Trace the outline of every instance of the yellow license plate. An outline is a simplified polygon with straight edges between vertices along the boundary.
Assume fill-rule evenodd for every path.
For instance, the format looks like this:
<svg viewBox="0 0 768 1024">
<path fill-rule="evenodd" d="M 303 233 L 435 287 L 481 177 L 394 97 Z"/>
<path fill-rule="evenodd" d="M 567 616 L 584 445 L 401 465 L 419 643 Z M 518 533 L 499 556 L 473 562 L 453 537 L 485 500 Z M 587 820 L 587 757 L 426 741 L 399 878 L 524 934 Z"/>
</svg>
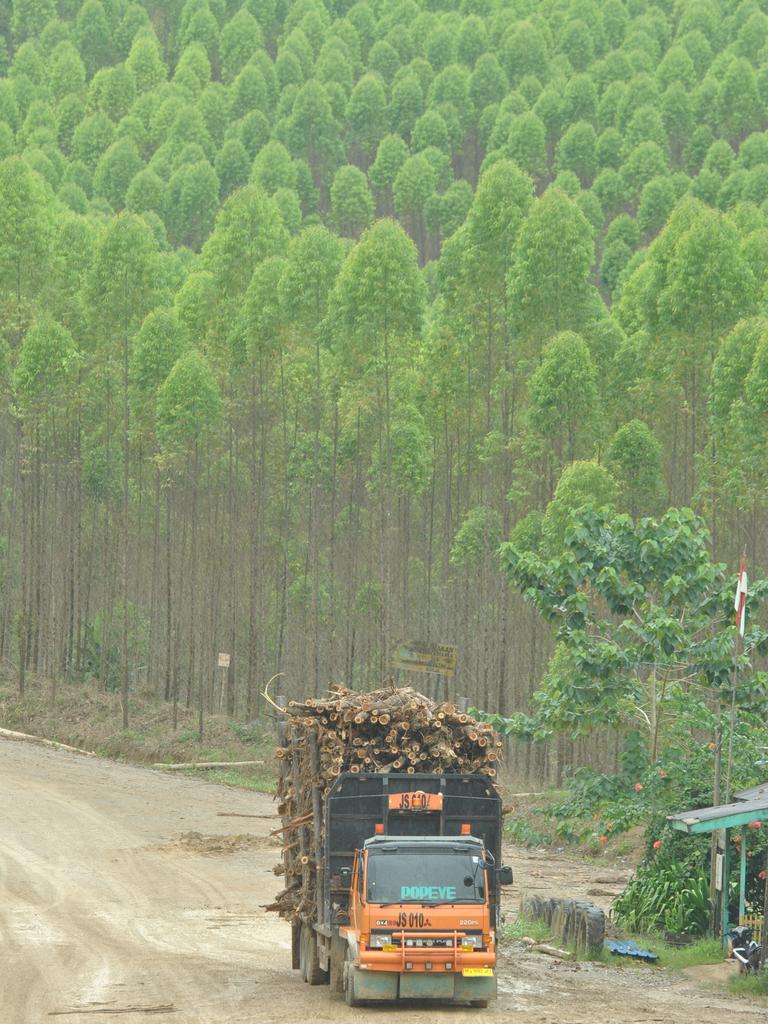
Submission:
<svg viewBox="0 0 768 1024">
<path fill-rule="evenodd" d="M 462 973 L 464 977 L 489 976 L 493 976 L 493 969 L 489 967 L 466 967 L 468 968 L 463 968 Z"/>
<path fill-rule="evenodd" d="M 383 951 L 392 952 L 397 951 L 399 947 L 394 944 L 386 944 L 381 947 Z"/>
</svg>

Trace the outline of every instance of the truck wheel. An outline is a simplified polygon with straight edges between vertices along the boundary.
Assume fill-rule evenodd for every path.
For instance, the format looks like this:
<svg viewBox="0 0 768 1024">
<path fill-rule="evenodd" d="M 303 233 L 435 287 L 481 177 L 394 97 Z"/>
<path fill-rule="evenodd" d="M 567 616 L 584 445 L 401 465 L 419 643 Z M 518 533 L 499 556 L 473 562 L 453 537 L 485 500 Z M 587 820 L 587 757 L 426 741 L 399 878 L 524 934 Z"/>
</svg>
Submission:
<svg viewBox="0 0 768 1024">
<path fill-rule="evenodd" d="M 355 969 L 349 949 L 347 950 L 344 967 L 344 991 L 346 1004 L 351 1007 L 358 1007 L 362 1005 L 361 1001 L 355 995 Z"/>
<path fill-rule="evenodd" d="M 306 937 L 303 947 L 304 955 L 304 978 L 310 985 L 315 986 L 327 983 L 329 974 L 320 967 L 318 954 L 317 937 L 311 925 L 305 925 L 304 930 Z"/>
<path fill-rule="evenodd" d="M 331 941 L 330 962 L 330 972 L 329 979 L 331 992 L 340 994 L 344 992 L 344 970 L 345 956 L 347 948 L 347 943 L 338 936 L 334 936 Z"/>
<path fill-rule="evenodd" d="M 307 927 L 302 923 L 299 929 L 299 938 L 298 942 L 299 948 L 299 970 L 302 981 L 307 982 L 307 954 L 306 950 L 307 944 Z"/>
<path fill-rule="evenodd" d="M 301 966 L 300 941 L 301 937 L 301 924 L 298 920 L 291 923 L 291 947 L 292 969 L 296 970 L 300 970 Z"/>
</svg>

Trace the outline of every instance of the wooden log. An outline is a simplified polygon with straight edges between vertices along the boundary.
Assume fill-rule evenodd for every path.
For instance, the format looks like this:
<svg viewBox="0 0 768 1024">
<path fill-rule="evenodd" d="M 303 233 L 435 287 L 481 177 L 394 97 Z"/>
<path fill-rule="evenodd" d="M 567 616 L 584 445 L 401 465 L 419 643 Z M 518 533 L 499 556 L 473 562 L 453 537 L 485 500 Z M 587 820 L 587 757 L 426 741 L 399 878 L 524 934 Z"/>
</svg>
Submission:
<svg viewBox="0 0 768 1024">
<path fill-rule="evenodd" d="M 237 767 L 264 766 L 264 760 L 249 760 L 245 761 L 215 762 L 160 763 L 155 763 L 151 766 L 156 769 L 161 769 L 169 771 L 177 771 L 189 769 L 217 769 Z M 278 748 L 279 751 L 284 748 Z"/>
</svg>

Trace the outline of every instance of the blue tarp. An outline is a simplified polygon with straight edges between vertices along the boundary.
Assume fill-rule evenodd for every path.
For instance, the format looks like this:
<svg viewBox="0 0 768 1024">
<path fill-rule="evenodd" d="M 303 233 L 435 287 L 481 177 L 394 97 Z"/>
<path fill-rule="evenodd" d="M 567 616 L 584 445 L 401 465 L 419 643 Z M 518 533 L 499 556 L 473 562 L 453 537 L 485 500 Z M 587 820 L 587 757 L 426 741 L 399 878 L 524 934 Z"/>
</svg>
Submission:
<svg viewBox="0 0 768 1024">
<path fill-rule="evenodd" d="M 651 963 L 655 963 L 659 959 L 658 955 L 650 951 L 641 949 L 637 944 L 629 940 L 624 941 L 610 940 L 606 940 L 606 946 L 612 954 L 619 956 L 624 956 L 642 960 Z"/>
</svg>

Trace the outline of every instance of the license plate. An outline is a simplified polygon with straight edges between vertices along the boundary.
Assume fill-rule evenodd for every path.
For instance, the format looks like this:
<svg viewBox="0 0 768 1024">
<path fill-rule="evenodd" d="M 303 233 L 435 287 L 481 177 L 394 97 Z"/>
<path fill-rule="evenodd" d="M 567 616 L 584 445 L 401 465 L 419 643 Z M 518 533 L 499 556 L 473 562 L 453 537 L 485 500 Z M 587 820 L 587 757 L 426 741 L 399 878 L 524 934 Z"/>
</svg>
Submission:
<svg viewBox="0 0 768 1024">
<path fill-rule="evenodd" d="M 493 976 L 493 969 L 489 967 L 467 967 L 462 970 L 463 977 L 489 976 Z"/>
<path fill-rule="evenodd" d="M 397 951 L 398 946 L 394 944 L 385 944 L 381 947 L 383 951 L 392 952 Z"/>
</svg>

